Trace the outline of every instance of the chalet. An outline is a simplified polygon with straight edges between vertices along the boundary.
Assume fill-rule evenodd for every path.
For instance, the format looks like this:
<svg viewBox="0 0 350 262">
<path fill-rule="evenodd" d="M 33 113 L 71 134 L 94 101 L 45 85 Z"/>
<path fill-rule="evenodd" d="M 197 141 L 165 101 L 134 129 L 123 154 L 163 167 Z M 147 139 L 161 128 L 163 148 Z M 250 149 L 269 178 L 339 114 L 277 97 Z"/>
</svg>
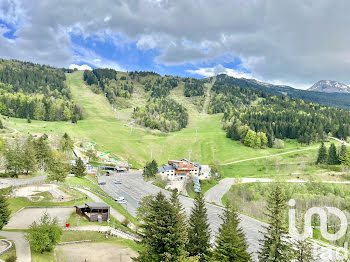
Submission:
<svg viewBox="0 0 350 262">
<path fill-rule="evenodd" d="M 183 180 L 188 178 L 189 177 L 200 177 L 202 174 L 201 169 L 202 171 L 202 167 L 199 162 L 198 164 L 197 162 L 193 162 L 187 159 L 184 159 L 180 160 L 169 160 L 167 164 L 159 168 L 158 169 L 159 174 L 164 178 L 170 180 Z"/>
</svg>

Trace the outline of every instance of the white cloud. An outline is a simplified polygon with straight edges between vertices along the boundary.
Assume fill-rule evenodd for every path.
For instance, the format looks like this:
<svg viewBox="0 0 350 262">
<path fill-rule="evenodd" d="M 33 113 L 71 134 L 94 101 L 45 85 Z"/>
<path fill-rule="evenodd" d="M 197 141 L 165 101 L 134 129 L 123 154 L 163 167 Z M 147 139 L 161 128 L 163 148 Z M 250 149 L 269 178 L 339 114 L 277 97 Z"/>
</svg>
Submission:
<svg viewBox="0 0 350 262">
<path fill-rule="evenodd" d="M 104 58 L 103 58 L 98 55 L 93 51 L 91 49 L 87 49 L 80 46 L 74 45 L 72 45 L 72 48 L 75 54 L 74 56 L 74 60 L 79 61 L 82 63 L 86 63 L 92 65 L 97 68 L 110 68 L 114 69 L 118 71 L 125 71 L 117 62 Z"/>
<path fill-rule="evenodd" d="M 72 70 L 76 69 L 80 71 L 88 70 L 91 71 L 92 69 L 91 67 L 85 64 L 83 65 L 71 64 L 69 67 L 69 69 L 74 69 Z"/>
<path fill-rule="evenodd" d="M 221 74 L 225 74 L 236 78 L 253 78 L 253 76 L 251 74 L 238 71 L 233 69 L 227 68 L 226 68 L 220 64 L 213 67 L 204 67 L 194 70 L 187 70 L 188 73 L 200 75 L 206 77 L 210 77 Z"/>
<path fill-rule="evenodd" d="M 298 85 L 315 82 L 321 79 L 330 79 L 349 83 L 350 51 L 348 44 L 350 40 L 350 34 L 348 33 L 350 1 L 315 0 L 301 1 L 290 0 L 278 1 L 271 0 L 261 1 L 249 1 L 205 0 L 197 1 L 179 0 L 175 1 L 125 0 L 104 0 L 94 1 L 87 5 L 85 0 L 52 0 L 48 1 L 30 0 L 1 0 L 0 5 L 0 18 L 17 26 L 16 39 L 12 42 L 0 35 L 0 57 L 13 58 L 61 66 L 77 63 L 76 55 L 72 49 L 69 35 L 76 27 L 85 36 L 95 35 L 106 31 L 109 38 L 116 34 L 136 42 L 139 49 L 157 49 L 160 53 L 155 62 L 167 65 L 204 62 L 212 60 L 227 54 L 241 59 L 245 67 L 255 76 L 261 76 L 265 79 Z M 117 62 L 107 60 L 103 65 L 122 68 Z M 88 57 L 86 63 L 93 61 Z"/>
</svg>

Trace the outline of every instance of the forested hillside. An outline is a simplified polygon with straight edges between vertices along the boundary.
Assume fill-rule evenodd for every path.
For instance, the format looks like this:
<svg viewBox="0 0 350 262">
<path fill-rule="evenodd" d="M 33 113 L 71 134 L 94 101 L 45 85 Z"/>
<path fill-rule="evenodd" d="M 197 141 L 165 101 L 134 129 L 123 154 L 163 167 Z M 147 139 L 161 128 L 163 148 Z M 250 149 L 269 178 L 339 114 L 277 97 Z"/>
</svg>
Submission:
<svg viewBox="0 0 350 262">
<path fill-rule="evenodd" d="M 63 70 L 43 65 L 34 64 L 34 63 L 0 59 L 0 114 L 15 117 L 51 121 L 64 121 L 71 120 L 75 122 L 82 119 L 82 110 L 80 106 L 75 104 L 71 101 L 71 94 L 65 83 L 65 75 Z"/>
<path fill-rule="evenodd" d="M 327 93 L 314 91 L 310 92 L 311 91 L 297 89 L 287 86 L 274 85 L 266 83 L 262 83 L 252 79 L 237 78 L 231 77 L 225 75 L 221 75 L 220 78 L 225 78 L 233 86 L 243 87 L 248 88 L 254 89 L 272 95 L 283 96 L 287 96 L 302 99 L 311 102 L 318 103 L 324 105 L 343 108 L 350 108 L 350 94 L 340 93 Z"/>
<path fill-rule="evenodd" d="M 137 107 L 134 110 L 133 116 L 138 124 L 143 125 L 152 129 L 157 129 L 166 132 L 178 131 L 179 130 L 186 127 L 188 122 L 188 113 L 185 107 L 182 106 L 172 99 L 164 98 L 156 99 L 158 98 L 153 98 L 148 101 L 146 106 L 141 108 Z"/>
<path fill-rule="evenodd" d="M 223 119 L 226 123 L 225 127 L 227 132 L 227 136 L 235 140 L 240 140 L 248 146 L 255 147 L 259 147 L 267 145 L 272 147 L 273 143 L 276 138 L 283 139 L 287 138 L 296 139 L 301 143 L 306 144 L 324 140 L 327 135 L 331 135 L 340 138 L 347 138 L 350 134 L 350 111 L 332 107 L 322 106 L 322 105 L 284 96 L 274 96 L 259 90 L 255 90 L 251 88 L 235 86 L 236 82 L 232 82 L 232 79 L 225 76 L 219 76 L 212 89 L 213 93 L 209 108 L 209 113 L 224 113 Z M 265 135 L 267 139 L 267 143 L 265 143 Z"/>
<path fill-rule="evenodd" d="M 91 88 L 95 93 L 99 94 L 104 93 L 111 104 L 116 103 L 118 97 L 123 98 L 130 98 L 134 88 L 133 83 L 129 82 L 125 76 L 118 77 L 117 72 L 113 69 L 109 69 L 103 68 L 105 69 L 94 69 L 91 71 L 84 71 L 84 80 Z"/>
</svg>

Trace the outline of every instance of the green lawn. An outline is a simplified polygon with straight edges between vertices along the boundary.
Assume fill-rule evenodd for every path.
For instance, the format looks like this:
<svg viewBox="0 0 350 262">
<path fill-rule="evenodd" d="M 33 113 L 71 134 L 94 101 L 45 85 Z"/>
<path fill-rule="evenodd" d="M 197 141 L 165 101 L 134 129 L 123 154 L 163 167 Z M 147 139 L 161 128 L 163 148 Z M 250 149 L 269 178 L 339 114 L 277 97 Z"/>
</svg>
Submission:
<svg viewBox="0 0 350 262">
<path fill-rule="evenodd" d="M 182 95 L 182 85 L 172 91 L 170 96 L 185 105 L 190 112 L 190 119 L 188 127 L 180 131 L 168 134 L 150 131 L 143 128 L 134 128 L 131 136 L 130 129 L 127 125 L 128 120 L 118 120 L 114 118 L 114 113 L 106 98 L 102 95 L 94 94 L 82 81 L 82 72 L 75 72 L 67 75 L 67 84 L 71 89 L 74 100 L 83 106 L 87 116 L 76 125 L 68 122 L 55 122 L 33 121 L 29 124 L 23 119 L 10 119 L 7 124 L 24 133 L 57 133 L 62 134 L 66 132 L 73 137 L 81 141 L 96 141 L 98 150 L 110 152 L 119 159 L 129 159 L 134 167 L 142 167 L 146 161 L 150 161 L 150 150 L 153 145 L 153 156 L 159 164 L 164 163 L 169 159 L 176 159 L 188 157 L 188 150 L 192 149 L 191 159 L 206 164 L 210 163 L 213 159 L 217 159 L 222 163 L 259 156 L 269 155 L 301 148 L 295 141 L 286 141 L 285 149 L 253 149 L 242 145 L 238 142 L 226 138 L 221 122 L 222 114 L 212 115 L 200 115 L 191 101 Z M 120 109 L 121 116 L 130 115 L 131 109 Z M 137 101 L 141 100 L 140 95 L 137 91 L 133 97 Z M 198 127 L 198 136 L 196 137 L 196 127 Z M 143 88 L 135 88 L 140 91 Z"/>
</svg>

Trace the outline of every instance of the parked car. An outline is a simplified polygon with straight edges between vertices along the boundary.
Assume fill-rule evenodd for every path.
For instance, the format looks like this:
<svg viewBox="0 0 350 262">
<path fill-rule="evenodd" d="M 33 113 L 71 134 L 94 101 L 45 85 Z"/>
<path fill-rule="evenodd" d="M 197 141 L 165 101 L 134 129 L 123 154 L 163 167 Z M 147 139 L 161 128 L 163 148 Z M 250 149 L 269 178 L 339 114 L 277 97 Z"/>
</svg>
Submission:
<svg viewBox="0 0 350 262">
<path fill-rule="evenodd" d="M 122 204 L 126 204 L 128 202 L 125 200 L 120 200 L 122 201 L 118 201 L 117 203 Z"/>
<path fill-rule="evenodd" d="M 106 173 L 106 176 L 110 176 L 110 172 L 108 170 Z"/>
<path fill-rule="evenodd" d="M 120 180 L 114 180 L 113 183 L 116 184 L 122 184 L 122 181 Z"/>
<path fill-rule="evenodd" d="M 106 182 L 98 182 L 98 185 L 106 185 Z"/>
<path fill-rule="evenodd" d="M 117 202 L 125 200 L 126 199 L 122 196 L 115 198 L 116 203 Z"/>
</svg>

